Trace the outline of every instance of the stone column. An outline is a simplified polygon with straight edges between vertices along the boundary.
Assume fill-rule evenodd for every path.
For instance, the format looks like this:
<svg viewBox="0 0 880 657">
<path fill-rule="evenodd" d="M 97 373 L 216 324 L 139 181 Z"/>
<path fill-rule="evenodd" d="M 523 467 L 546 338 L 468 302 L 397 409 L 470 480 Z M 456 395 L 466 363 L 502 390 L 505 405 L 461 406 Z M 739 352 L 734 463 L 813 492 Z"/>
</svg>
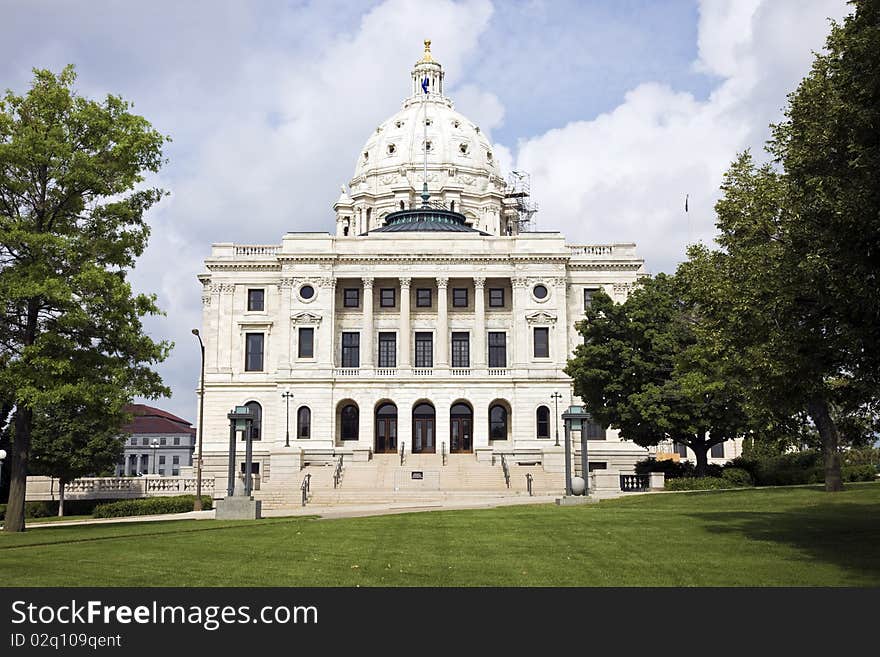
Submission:
<svg viewBox="0 0 880 657">
<path fill-rule="evenodd" d="M 530 342 L 528 333 L 530 327 L 525 320 L 525 311 L 528 301 L 528 280 L 523 277 L 515 277 L 511 279 L 512 287 L 512 323 L 510 335 L 511 355 L 512 368 L 523 368 L 530 359 L 529 346 Z"/>
<path fill-rule="evenodd" d="M 374 335 L 373 322 L 373 277 L 362 277 L 363 289 L 363 329 L 361 335 L 361 360 L 360 364 L 361 368 L 373 369 L 373 339 Z"/>
<path fill-rule="evenodd" d="M 328 298 L 324 300 L 328 312 L 315 331 L 317 364 L 322 368 L 333 369 L 336 351 L 335 344 L 335 299 L 337 279 L 331 275 L 327 275 L 320 280 L 320 286 L 323 292 Z"/>
<path fill-rule="evenodd" d="M 234 342 L 237 337 L 233 329 L 234 315 L 233 300 L 234 284 L 223 283 L 216 286 L 220 294 L 218 301 L 218 324 L 217 329 L 218 333 L 216 362 L 218 371 L 228 373 L 233 370 L 233 359 L 236 352 Z"/>
<path fill-rule="evenodd" d="M 277 311 L 279 334 L 278 338 L 279 343 L 277 368 L 279 372 L 284 371 L 289 375 L 292 360 L 291 355 L 292 334 L 291 319 L 291 299 L 292 289 L 295 283 L 295 279 L 286 277 L 280 280 L 279 291 L 279 306 Z M 268 297 L 263 301 L 268 304 Z"/>
<path fill-rule="evenodd" d="M 556 333 L 556 354 L 554 359 L 560 371 L 564 368 L 568 358 L 569 350 L 567 308 L 567 282 L 565 277 L 558 277 L 552 281 L 555 289 L 556 301 L 558 317 L 555 327 Z"/>
<path fill-rule="evenodd" d="M 447 295 L 448 277 L 437 277 L 436 280 L 438 291 L 437 297 L 438 311 L 438 317 L 436 333 L 436 356 L 434 364 L 435 367 L 448 368 L 448 351 L 449 343 L 448 320 L 448 302 Z"/>
<path fill-rule="evenodd" d="M 478 369 L 484 369 L 486 366 L 486 336 L 485 313 L 485 277 L 474 277 L 474 332 L 471 359 L 471 367 Z"/>
<path fill-rule="evenodd" d="M 400 311 L 399 350 L 398 367 L 404 369 L 409 369 L 411 363 L 410 356 L 411 328 L 410 305 L 410 292 L 411 278 L 402 276 L 399 280 L 400 286 Z"/>
</svg>

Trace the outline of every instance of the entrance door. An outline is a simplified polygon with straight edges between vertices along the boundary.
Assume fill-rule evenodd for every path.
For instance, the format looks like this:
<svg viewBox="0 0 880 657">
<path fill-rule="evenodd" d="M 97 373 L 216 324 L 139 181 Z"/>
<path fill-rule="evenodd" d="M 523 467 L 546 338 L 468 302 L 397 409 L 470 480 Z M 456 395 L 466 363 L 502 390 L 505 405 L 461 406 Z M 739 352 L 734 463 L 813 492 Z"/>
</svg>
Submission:
<svg viewBox="0 0 880 657">
<path fill-rule="evenodd" d="M 454 405 L 451 410 L 450 417 L 450 453 L 471 453 L 473 448 L 472 441 L 472 434 L 473 416 L 471 408 L 467 404 L 460 403 Z"/>
<path fill-rule="evenodd" d="M 435 453 L 436 449 L 435 438 L 435 415 L 433 406 L 429 404 L 420 404 L 414 408 L 413 415 L 413 426 L 412 449 L 412 453 Z"/>
<path fill-rule="evenodd" d="M 397 450 L 397 410 L 395 404 L 387 403 L 379 407 L 376 412 L 375 435 L 375 453 L 395 453 Z"/>
</svg>

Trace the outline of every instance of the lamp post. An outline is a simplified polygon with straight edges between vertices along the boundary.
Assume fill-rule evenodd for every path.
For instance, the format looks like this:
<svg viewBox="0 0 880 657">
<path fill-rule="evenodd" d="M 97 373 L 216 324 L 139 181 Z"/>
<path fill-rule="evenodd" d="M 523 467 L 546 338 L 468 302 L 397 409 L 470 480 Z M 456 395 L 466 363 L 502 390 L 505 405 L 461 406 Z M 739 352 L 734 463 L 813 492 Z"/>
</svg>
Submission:
<svg viewBox="0 0 880 657">
<path fill-rule="evenodd" d="M 550 396 L 554 400 L 555 408 L 555 416 L 556 420 L 555 425 L 555 445 L 556 447 L 560 446 L 559 439 L 559 429 L 558 425 L 559 421 L 558 404 L 558 400 L 562 398 L 562 395 L 557 391 Z"/>
<path fill-rule="evenodd" d="M 287 391 L 280 396 L 286 400 L 286 438 L 285 447 L 289 447 L 289 403 L 290 399 L 294 397 L 294 395 L 288 391 Z"/>
<path fill-rule="evenodd" d="M 583 422 L 590 419 L 583 406 L 570 406 L 562 415 L 565 427 L 565 471 L 566 496 L 572 495 L 571 460 L 570 434 L 572 430 L 580 431 L 581 437 L 581 453 L 582 473 L 585 486 L 583 495 L 587 496 L 589 492 L 588 483 L 588 461 L 586 436 L 583 427 Z"/>
<path fill-rule="evenodd" d="M 159 441 L 156 437 L 151 440 L 150 446 L 153 452 L 152 474 L 155 475 L 157 470 L 156 466 L 157 458 L 157 454 L 159 446 Z"/>
<path fill-rule="evenodd" d="M 6 451 L 2 449 L 0 449 L 0 488 L 2 488 L 2 467 L 7 455 Z"/>
<path fill-rule="evenodd" d="M 230 436 L 227 493 L 230 498 L 234 495 L 236 444 L 236 436 L 238 431 L 244 431 L 246 442 L 245 467 L 245 495 L 249 497 L 251 490 L 251 474 L 252 440 L 251 429 L 253 420 L 249 408 L 245 406 L 238 406 L 226 416 L 230 421 Z"/>
<path fill-rule="evenodd" d="M 192 334 L 198 339 L 200 347 L 201 357 L 200 392 L 198 427 L 198 452 L 196 462 L 196 495 L 194 503 L 194 511 L 202 511 L 202 505 L 201 493 L 202 483 L 202 454 L 204 406 L 204 382 L 205 360 L 205 348 L 198 329 L 192 329 Z"/>
</svg>

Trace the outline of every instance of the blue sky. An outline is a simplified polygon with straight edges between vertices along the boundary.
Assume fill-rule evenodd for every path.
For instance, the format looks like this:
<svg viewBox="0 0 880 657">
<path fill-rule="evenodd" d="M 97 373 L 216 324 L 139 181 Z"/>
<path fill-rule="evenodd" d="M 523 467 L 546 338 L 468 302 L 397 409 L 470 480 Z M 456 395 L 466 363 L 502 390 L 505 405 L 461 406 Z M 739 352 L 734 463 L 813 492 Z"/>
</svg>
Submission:
<svg viewBox="0 0 880 657">
<path fill-rule="evenodd" d="M 184 417 L 195 418 L 198 351 L 189 330 L 201 323 L 200 287 L 195 277 L 213 242 L 276 243 L 287 230 L 333 230 L 332 203 L 353 172 L 356 156 L 373 127 L 396 111 L 409 86 L 409 72 L 427 37 L 446 72 L 447 89 L 460 111 L 477 122 L 492 139 L 503 166 L 531 172 L 539 230 L 562 230 L 572 243 L 636 242 L 650 272 L 673 270 L 689 241 L 711 241 L 714 232 L 712 211 L 723 172 L 740 149 L 760 150 L 789 93 L 810 67 L 811 51 L 822 48 L 830 17 L 841 18 L 847 11 L 843 0 L 562 1 L 408 0 L 362 3 L 336 1 L 294 2 L 219 0 L 128 2 L 109 0 L 0 0 L 4 31 L 0 46 L 0 86 L 24 92 L 34 66 L 58 70 L 68 62 L 77 65 L 79 92 L 94 97 L 113 92 L 135 103 L 135 109 L 175 141 L 167 148 L 168 164 L 154 180 L 172 194 L 150 212 L 151 244 L 131 278 L 139 289 L 156 292 L 167 316 L 147 322 L 151 334 L 177 342 L 173 354 L 159 369 L 175 396 L 158 404 Z M 690 194 L 690 214 L 683 214 L 684 194 Z"/>
</svg>

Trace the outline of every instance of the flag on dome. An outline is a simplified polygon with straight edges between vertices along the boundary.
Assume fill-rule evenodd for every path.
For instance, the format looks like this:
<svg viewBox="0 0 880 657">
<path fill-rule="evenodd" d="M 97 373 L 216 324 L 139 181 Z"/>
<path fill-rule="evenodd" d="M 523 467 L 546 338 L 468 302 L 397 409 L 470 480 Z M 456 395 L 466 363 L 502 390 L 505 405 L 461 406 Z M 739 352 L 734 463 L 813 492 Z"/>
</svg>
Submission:
<svg viewBox="0 0 880 657">
<path fill-rule="evenodd" d="M 425 76 L 421 84 L 421 86 L 425 94 L 429 93 L 428 90 L 429 80 L 427 76 Z"/>
</svg>

